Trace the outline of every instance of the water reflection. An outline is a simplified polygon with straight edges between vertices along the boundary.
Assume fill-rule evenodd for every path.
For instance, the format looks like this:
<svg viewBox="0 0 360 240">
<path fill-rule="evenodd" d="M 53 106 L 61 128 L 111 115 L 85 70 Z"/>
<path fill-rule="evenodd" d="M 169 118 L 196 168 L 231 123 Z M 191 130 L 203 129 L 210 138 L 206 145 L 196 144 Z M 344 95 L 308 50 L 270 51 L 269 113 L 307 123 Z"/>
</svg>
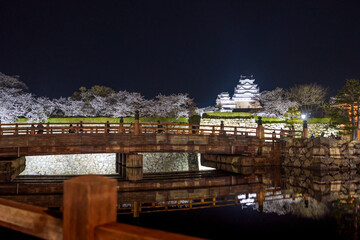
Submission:
<svg viewBox="0 0 360 240">
<path fill-rule="evenodd" d="M 197 171 L 160 173 L 144 173 L 142 181 L 127 181 L 117 173 L 109 176 L 118 180 L 118 206 L 119 220 L 126 221 L 121 216 L 127 216 L 137 219 L 137 223 L 141 225 L 145 214 L 149 218 L 158 213 L 183 212 L 190 217 L 198 211 L 208 211 L 209 218 L 217 218 L 211 215 L 211 209 L 224 209 L 219 214 L 228 214 L 227 208 L 247 210 L 240 213 L 239 217 L 247 218 L 250 211 L 267 216 L 276 216 L 276 219 L 287 219 L 291 216 L 308 221 L 321 221 L 327 224 L 329 219 L 336 222 L 336 232 L 345 238 L 357 239 L 358 235 L 359 219 L 359 208 L 360 174 L 355 171 L 317 172 L 292 168 L 278 168 L 274 167 L 264 168 L 237 168 L 233 166 L 213 165 L 211 166 L 227 171 L 215 171 L 201 172 Z M 62 205 L 62 182 L 69 177 L 59 176 L 56 180 L 39 176 L 19 176 L 11 183 L 1 184 L 0 193 L 2 197 L 37 205 L 61 209 Z M 218 222 L 219 227 L 224 223 Z M 185 233 L 179 228 L 178 232 Z M 156 228 L 157 224 L 151 226 Z M 28 187 L 31 182 L 31 189 Z"/>
</svg>

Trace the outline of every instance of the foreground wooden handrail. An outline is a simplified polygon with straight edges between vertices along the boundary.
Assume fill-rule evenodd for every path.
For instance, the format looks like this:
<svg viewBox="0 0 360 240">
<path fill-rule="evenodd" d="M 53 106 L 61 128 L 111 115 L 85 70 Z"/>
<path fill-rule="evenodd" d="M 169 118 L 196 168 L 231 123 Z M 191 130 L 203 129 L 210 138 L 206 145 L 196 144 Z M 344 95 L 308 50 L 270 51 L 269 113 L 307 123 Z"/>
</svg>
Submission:
<svg viewBox="0 0 360 240">
<path fill-rule="evenodd" d="M 13 201 L 4 199 L 0 199 L 0 225 L 21 232 L 44 239 L 59 240 L 63 239 L 63 235 L 62 220 L 53 216 L 48 213 L 46 208 L 43 208 Z"/>
<path fill-rule="evenodd" d="M 58 240 L 98 240 L 133 239 L 179 239 L 192 240 L 201 239 L 193 237 L 135 226 L 116 222 L 117 212 L 117 184 L 116 180 L 95 175 L 87 175 L 71 179 L 64 182 L 64 202 L 63 219 L 55 217 L 48 213 L 46 208 L 39 207 L 4 199 L 0 199 L 0 226 L 5 227 L 31 235 L 45 239 Z"/>
</svg>

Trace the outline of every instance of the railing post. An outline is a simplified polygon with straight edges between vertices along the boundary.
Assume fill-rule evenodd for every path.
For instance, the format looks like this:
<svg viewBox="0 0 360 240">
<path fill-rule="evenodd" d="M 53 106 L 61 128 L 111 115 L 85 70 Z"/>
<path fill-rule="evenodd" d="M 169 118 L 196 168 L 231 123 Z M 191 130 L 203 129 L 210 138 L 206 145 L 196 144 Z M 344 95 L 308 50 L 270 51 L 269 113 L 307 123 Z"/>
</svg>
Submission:
<svg viewBox="0 0 360 240">
<path fill-rule="evenodd" d="M 139 116 L 139 112 L 137 109 L 135 112 L 134 127 L 134 133 L 135 135 L 139 135 L 140 133 L 140 129 Z"/>
<path fill-rule="evenodd" d="M 225 135 L 226 134 L 224 130 L 224 121 L 221 121 L 220 127 L 220 131 L 219 135 Z"/>
<path fill-rule="evenodd" d="M 308 138 L 308 131 L 307 120 L 304 120 L 303 123 L 303 128 L 302 137 L 304 138 Z"/>
<path fill-rule="evenodd" d="M 272 134 L 272 141 L 275 142 L 276 138 L 276 134 L 275 129 Z"/>
<path fill-rule="evenodd" d="M 256 130 L 256 136 L 260 138 L 258 139 L 263 139 L 264 137 L 264 129 L 262 125 L 262 117 L 259 117 L 258 122 L 258 126 Z"/>
<path fill-rule="evenodd" d="M 15 133 L 13 134 L 18 135 L 18 123 L 16 123 L 15 126 Z"/>
<path fill-rule="evenodd" d="M 123 117 L 121 117 L 120 120 L 119 129 L 119 133 L 122 133 L 120 134 L 124 133 L 123 121 Z"/>
<path fill-rule="evenodd" d="M 258 211 L 261 213 L 263 213 L 263 206 L 265 199 L 265 193 L 264 191 L 260 191 L 257 195 L 256 198 L 257 196 L 258 207 Z"/>
<path fill-rule="evenodd" d="M 276 134 L 275 129 L 272 134 L 272 151 L 275 151 L 276 138 Z"/>
<path fill-rule="evenodd" d="M 110 133 L 110 124 L 108 120 L 105 125 L 105 133 Z"/>
<path fill-rule="evenodd" d="M 126 157 L 126 179 L 131 181 L 135 181 L 140 180 L 143 178 L 143 155 L 139 154 L 128 154 Z"/>
<path fill-rule="evenodd" d="M 85 176 L 80 176 L 64 182 L 64 187 L 63 202 L 64 206 L 63 217 L 63 240 L 93 240 L 95 235 L 95 230 L 96 226 L 108 223 L 116 222 L 117 215 L 116 211 L 117 203 L 117 184 L 116 180 L 94 175 L 89 175 Z"/>
</svg>

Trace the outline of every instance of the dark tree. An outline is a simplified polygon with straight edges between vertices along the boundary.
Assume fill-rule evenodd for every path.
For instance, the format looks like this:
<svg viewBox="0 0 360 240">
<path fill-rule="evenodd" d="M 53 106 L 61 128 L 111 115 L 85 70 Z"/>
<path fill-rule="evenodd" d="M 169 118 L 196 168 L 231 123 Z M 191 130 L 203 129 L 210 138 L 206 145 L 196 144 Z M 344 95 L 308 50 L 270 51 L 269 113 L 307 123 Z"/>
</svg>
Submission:
<svg viewBox="0 0 360 240">
<path fill-rule="evenodd" d="M 327 94 L 327 89 L 315 83 L 314 83 L 309 84 L 297 85 L 288 90 L 287 94 L 290 99 L 291 100 L 297 102 L 299 110 L 303 113 L 314 116 L 319 110 L 322 110 L 323 105 L 325 102 Z"/>
<path fill-rule="evenodd" d="M 338 109 L 332 109 L 333 118 L 337 118 L 340 123 L 344 124 L 344 126 L 350 130 L 353 140 L 356 140 L 358 138 L 359 122 L 359 118 L 360 114 L 359 110 L 360 102 L 360 85 L 359 80 L 355 79 L 348 79 L 345 84 L 343 88 L 339 91 L 334 100 L 335 105 Z"/>
</svg>

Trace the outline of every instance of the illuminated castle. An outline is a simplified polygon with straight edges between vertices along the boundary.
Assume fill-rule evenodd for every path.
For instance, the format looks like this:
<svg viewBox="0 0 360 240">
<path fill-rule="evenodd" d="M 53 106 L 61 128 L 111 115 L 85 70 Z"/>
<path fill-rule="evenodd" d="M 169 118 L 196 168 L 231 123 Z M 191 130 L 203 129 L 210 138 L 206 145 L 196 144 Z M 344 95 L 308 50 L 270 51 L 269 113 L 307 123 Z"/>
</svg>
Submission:
<svg viewBox="0 0 360 240">
<path fill-rule="evenodd" d="M 216 105 L 223 111 L 231 111 L 234 109 L 240 109 L 259 108 L 260 106 L 259 102 L 255 99 L 259 96 L 259 89 L 255 83 L 254 85 L 255 80 L 252 75 L 248 77 L 240 75 L 239 84 L 235 88 L 233 97 L 231 99 L 228 92 L 223 92 L 219 94 L 216 100 Z"/>
</svg>

